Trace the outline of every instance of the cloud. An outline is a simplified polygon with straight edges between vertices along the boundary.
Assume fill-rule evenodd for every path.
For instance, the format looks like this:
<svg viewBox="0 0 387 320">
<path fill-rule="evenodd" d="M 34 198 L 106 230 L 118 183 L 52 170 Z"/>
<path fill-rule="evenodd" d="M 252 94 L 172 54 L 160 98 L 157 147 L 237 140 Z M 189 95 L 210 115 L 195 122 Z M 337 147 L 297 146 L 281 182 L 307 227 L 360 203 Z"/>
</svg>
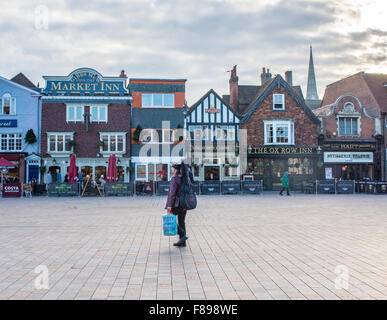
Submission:
<svg viewBox="0 0 387 320">
<path fill-rule="evenodd" d="M 309 44 L 313 45 L 315 66 L 318 88 L 321 96 L 326 84 L 362 69 L 366 71 L 376 68 L 381 72 L 387 72 L 386 53 L 387 31 L 373 23 L 371 27 L 359 27 L 365 6 L 355 1 L 321 0 L 308 1 L 302 0 L 287 1 L 283 0 L 262 1 L 246 0 L 199 0 L 193 1 L 171 0 L 112 0 L 108 2 L 100 0 L 89 1 L 69 0 L 50 1 L 46 0 L 32 0 L 28 2 L 16 0 L 4 7 L 0 13 L 0 41 L 4 44 L 0 58 L 1 75 L 11 77 L 21 71 L 34 81 L 42 83 L 41 75 L 67 75 L 77 67 L 93 67 L 105 75 L 118 75 L 121 69 L 125 69 L 129 77 L 187 78 L 187 98 L 189 103 L 193 103 L 210 88 L 214 88 L 220 94 L 228 93 L 228 71 L 236 63 L 241 84 L 260 84 L 259 72 L 264 65 L 274 73 L 283 73 L 287 70 L 293 70 L 294 84 L 301 84 L 305 91 L 309 53 Z M 36 27 L 37 18 L 48 20 L 48 29 Z M 48 15 L 42 17 L 35 11 L 39 5 L 47 7 Z"/>
</svg>

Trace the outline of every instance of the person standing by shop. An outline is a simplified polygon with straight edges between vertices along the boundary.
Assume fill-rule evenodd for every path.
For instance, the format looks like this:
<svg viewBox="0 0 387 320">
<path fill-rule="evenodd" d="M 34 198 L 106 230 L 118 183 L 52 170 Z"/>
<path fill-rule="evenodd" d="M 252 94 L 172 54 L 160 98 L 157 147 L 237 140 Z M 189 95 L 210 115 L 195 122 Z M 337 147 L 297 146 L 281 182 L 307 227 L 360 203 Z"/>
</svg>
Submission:
<svg viewBox="0 0 387 320">
<path fill-rule="evenodd" d="M 61 183 L 62 181 L 61 175 L 59 169 L 57 169 L 56 172 L 56 181 L 57 183 Z"/>
<path fill-rule="evenodd" d="M 186 247 L 186 241 L 188 238 L 186 235 L 185 219 L 187 211 L 180 206 L 179 201 L 179 196 L 180 188 L 182 181 L 181 166 L 180 164 L 176 164 L 172 166 L 172 171 L 173 177 L 171 178 L 168 195 L 167 202 L 165 208 L 168 212 L 176 215 L 178 219 L 178 227 L 179 241 L 173 244 L 174 246 L 181 247 Z"/>
<path fill-rule="evenodd" d="M 285 171 L 282 177 L 282 188 L 280 192 L 281 197 L 283 192 L 286 188 L 287 195 L 290 196 L 289 189 L 289 184 L 288 173 L 289 172 Z"/>
</svg>

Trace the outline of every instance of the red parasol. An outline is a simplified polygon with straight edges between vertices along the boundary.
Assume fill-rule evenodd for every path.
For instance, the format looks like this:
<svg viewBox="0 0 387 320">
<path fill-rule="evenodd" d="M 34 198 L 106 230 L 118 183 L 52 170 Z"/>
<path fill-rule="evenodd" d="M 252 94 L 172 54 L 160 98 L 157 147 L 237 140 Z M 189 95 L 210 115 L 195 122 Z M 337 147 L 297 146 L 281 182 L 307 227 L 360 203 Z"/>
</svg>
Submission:
<svg viewBox="0 0 387 320">
<path fill-rule="evenodd" d="M 73 183 L 77 182 L 77 175 L 76 162 L 76 158 L 75 154 L 72 154 L 70 158 L 70 164 L 68 174 L 68 181 L 72 183 Z"/>
<path fill-rule="evenodd" d="M 16 165 L 11 162 L 3 158 L 0 158 L 0 168 L 16 167 L 14 166 Z"/>
<path fill-rule="evenodd" d="M 115 154 L 112 154 L 109 158 L 107 176 L 107 182 L 116 182 L 118 178 L 117 173 L 116 158 Z"/>
</svg>

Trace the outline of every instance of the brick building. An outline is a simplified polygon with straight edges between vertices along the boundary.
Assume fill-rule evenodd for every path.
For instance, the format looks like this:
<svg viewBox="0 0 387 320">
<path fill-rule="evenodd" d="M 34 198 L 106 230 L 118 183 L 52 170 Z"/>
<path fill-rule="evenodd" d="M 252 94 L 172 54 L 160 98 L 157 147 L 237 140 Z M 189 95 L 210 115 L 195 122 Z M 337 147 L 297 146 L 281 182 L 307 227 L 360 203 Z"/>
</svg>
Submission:
<svg viewBox="0 0 387 320">
<path fill-rule="evenodd" d="M 133 99 L 131 120 L 132 128 L 132 150 L 131 154 L 132 166 L 134 169 L 133 180 L 146 182 L 168 180 L 170 179 L 171 164 L 179 162 L 184 159 L 184 150 L 175 148 L 180 141 L 179 128 L 183 129 L 184 125 L 185 85 L 187 79 L 130 79 L 128 88 Z"/>
<path fill-rule="evenodd" d="M 239 86 L 235 66 L 231 72 L 230 85 L 230 96 L 223 96 L 241 116 L 240 129 L 246 129 L 248 149 L 247 162 L 247 169 L 244 175 L 253 175 L 255 179 L 262 179 L 264 183 L 264 188 L 270 190 L 279 188 L 281 183 L 281 177 L 284 171 L 289 171 L 290 184 L 291 188 L 298 188 L 303 180 L 313 180 L 317 178 L 318 164 L 320 157 L 318 145 L 318 133 L 320 121 L 306 105 L 300 87 L 292 85 L 292 75 L 290 71 L 286 72 L 285 80 L 279 75 L 272 77 L 270 72 L 263 67 L 260 86 Z"/>
<path fill-rule="evenodd" d="M 315 114 L 321 119 L 324 154 L 324 170 L 329 177 L 354 180 L 366 178 L 373 180 L 385 180 L 385 137 L 386 133 L 385 122 L 385 115 L 387 111 L 387 90 L 385 86 L 387 82 L 387 75 L 371 74 L 360 72 L 328 85 L 325 90 L 322 105 L 319 109 L 314 110 Z"/>
<path fill-rule="evenodd" d="M 116 153 L 119 181 L 130 181 L 130 167 L 130 104 L 131 98 L 126 87 L 126 76 L 123 70 L 118 77 L 105 77 L 95 70 L 86 67 L 72 71 L 68 76 L 43 76 L 47 83 L 43 90 L 42 117 L 42 133 L 41 148 L 43 161 L 48 171 L 52 172 L 54 181 L 56 177 L 55 173 L 58 168 L 61 173 L 62 182 L 68 170 L 71 154 L 75 153 L 77 157 L 77 166 L 84 176 L 89 174 L 96 180 L 102 175 L 106 177 L 108 158 L 111 154 Z"/>
</svg>

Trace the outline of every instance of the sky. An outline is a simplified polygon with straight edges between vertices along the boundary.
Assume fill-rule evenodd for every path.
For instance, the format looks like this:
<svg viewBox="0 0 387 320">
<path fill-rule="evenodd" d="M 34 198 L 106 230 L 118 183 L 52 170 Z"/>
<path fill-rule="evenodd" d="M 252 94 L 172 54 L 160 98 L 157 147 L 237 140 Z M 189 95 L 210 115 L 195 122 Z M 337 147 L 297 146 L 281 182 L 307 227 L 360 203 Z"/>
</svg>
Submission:
<svg viewBox="0 0 387 320">
<path fill-rule="evenodd" d="M 293 83 L 301 86 L 305 97 L 310 46 L 312 44 L 318 92 L 321 100 L 326 85 L 349 75 L 362 71 L 373 73 L 387 73 L 387 7 L 384 0 L 223 0 L 91 0 L 87 1 L 73 0 L 13 0 L 2 6 L 0 13 L 0 75 L 9 79 L 21 71 L 36 84 L 44 85 L 43 75 L 67 75 L 76 68 L 85 67 L 94 68 L 105 76 L 118 76 L 123 68 L 129 78 L 187 78 L 186 95 L 189 106 L 212 88 L 220 94 L 228 94 L 230 71 L 233 65 L 237 65 L 239 84 L 260 85 L 260 74 L 263 67 L 269 68 L 271 73 L 284 75 L 287 70 L 293 70 Z"/>
</svg>

